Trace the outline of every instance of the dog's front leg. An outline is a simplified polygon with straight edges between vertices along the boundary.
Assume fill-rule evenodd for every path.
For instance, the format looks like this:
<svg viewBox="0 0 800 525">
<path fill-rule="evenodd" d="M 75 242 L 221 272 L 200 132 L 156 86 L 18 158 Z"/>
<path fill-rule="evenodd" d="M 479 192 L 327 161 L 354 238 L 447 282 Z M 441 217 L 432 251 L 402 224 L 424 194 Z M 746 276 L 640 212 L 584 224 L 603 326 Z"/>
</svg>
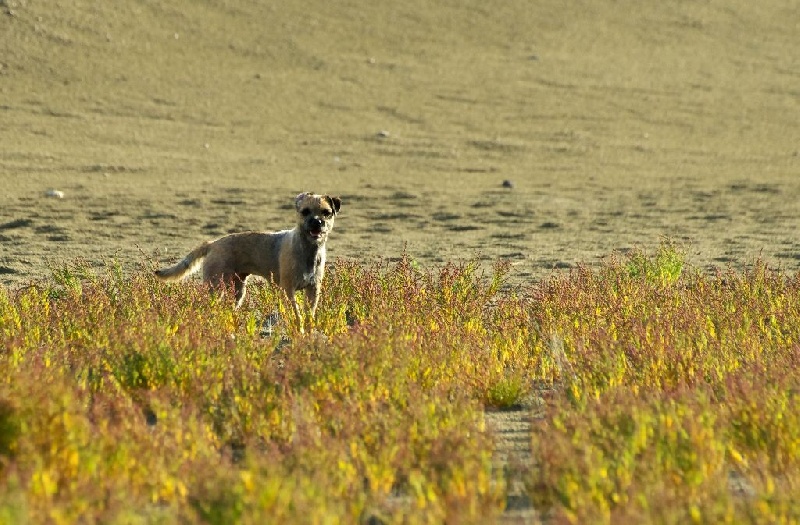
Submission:
<svg viewBox="0 0 800 525">
<path fill-rule="evenodd" d="M 296 297 L 296 292 L 289 293 L 289 298 L 292 306 L 299 329 L 300 333 L 304 333 L 304 322 L 302 314 Z"/>
<path fill-rule="evenodd" d="M 313 322 L 319 299 L 319 295 L 320 287 L 317 285 L 312 285 L 305 289 L 306 306 L 308 314 L 308 319 L 310 326 Z"/>
</svg>

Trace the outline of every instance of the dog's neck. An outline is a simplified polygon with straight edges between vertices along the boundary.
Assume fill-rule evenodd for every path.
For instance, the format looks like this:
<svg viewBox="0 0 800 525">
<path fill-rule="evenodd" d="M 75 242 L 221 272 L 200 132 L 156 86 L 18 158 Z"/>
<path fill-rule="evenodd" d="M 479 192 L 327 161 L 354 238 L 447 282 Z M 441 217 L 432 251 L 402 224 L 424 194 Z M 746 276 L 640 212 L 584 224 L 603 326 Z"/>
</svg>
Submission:
<svg viewBox="0 0 800 525">
<path fill-rule="evenodd" d="M 302 246 L 301 251 L 304 256 L 303 258 L 307 268 L 311 269 L 318 266 L 321 261 L 324 261 L 326 251 L 325 246 L 325 241 L 328 239 L 323 239 L 322 242 L 316 242 L 313 240 L 309 239 L 305 232 L 299 227 L 296 230 L 296 237 Z"/>
</svg>

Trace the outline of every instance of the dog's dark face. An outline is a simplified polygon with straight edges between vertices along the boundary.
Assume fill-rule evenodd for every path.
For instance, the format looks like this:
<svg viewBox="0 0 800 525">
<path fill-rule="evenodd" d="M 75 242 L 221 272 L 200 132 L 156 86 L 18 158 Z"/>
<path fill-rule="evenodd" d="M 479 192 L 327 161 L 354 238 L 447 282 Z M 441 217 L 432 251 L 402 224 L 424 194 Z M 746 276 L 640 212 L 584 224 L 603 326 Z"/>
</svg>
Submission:
<svg viewBox="0 0 800 525">
<path fill-rule="evenodd" d="M 338 197 L 333 197 L 326 195 L 319 195 L 308 193 L 302 193 L 296 197 L 295 202 L 298 218 L 298 224 L 301 230 L 308 239 L 318 244 L 323 244 L 326 240 L 328 234 L 333 227 L 335 216 L 340 211 L 341 201 Z"/>
</svg>

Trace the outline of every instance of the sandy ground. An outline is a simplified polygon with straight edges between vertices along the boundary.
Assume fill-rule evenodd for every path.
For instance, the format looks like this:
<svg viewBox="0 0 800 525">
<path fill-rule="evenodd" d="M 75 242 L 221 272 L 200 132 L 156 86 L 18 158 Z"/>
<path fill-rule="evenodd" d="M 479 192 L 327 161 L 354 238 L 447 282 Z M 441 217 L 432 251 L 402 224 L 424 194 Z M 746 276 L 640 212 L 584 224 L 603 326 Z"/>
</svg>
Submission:
<svg viewBox="0 0 800 525">
<path fill-rule="evenodd" d="M 759 257 L 791 273 L 800 268 L 800 6 L 789 0 L 642 3 L 634 0 L 565 1 L 337 2 L 314 0 L 294 6 L 241 0 L 97 2 L 74 0 L 54 6 L 41 0 L 0 0 L 0 283 L 13 287 L 48 275 L 49 267 L 81 257 L 98 266 L 113 258 L 127 269 L 175 260 L 200 241 L 239 229 L 281 229 L 291 224 L 293 195 L 306 190 L 341 195 L 344 204 L 329 243 L 329 258 L 396 258 L 404 249 L 423 265 L 474 258 L 512 260 L 514 280 L 528 282 L 635 247 L 651 249 L 668 237 L 685 246 L 690 263 L 701 268 L 750 265 Z M 45 195 L 50 189 L 63 192 L 63 199 Z"/>
<path fill-rule="evenodd" d="M 791 2 L 669 2 L 645 7 L 634 1 L 566 2 L 441 3 L 413 2 L 401 6 L 357 1 L 338 8 L 321 1 L 290 9 L 243 1 L 187 2 L 179 7 L 144 0 L 111 7 L 77 0 L 52 11 L 43 1 L 6 1 L 0 6 L 0 283 L 13 286 L 48 274 L 48 266 L 80 256 L 96 264 L 114 257 L 131 269 L 148 258 L 170 262 L 201 240 L 240 229 L 280 229 L 292 223 L 291 200 L 298 192 L 308 190 L 341 195 L 345 204 L 330 243 L 330 257 L 397 257 L 404 248 L 424 265 L 465 258 L 510 259 L 519 280 L 537 279 L 578 263 L 595 264 L 613 251 L 655 246 L 666 236 L 684 244 L 692 264 L 702 267 L 751 264 L 758 256 L 790 272 L 800 266 L 800 125 L 799 8 Z M 48 188 L 63 191 L 63 199 L 45 196 Z"/>
</svg>

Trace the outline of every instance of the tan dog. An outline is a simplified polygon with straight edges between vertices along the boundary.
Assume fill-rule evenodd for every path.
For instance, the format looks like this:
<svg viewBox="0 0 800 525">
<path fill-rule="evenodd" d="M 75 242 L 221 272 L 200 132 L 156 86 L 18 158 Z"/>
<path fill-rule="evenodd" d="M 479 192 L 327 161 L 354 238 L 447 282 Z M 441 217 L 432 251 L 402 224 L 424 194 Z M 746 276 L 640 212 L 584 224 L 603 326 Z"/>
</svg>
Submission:
<svg viewBox="0 0 800 525">
<path fill-rule="evenodd" d="M 296 197 L 297 224 L 294 229 L 275 232 L 246 232 L 229 234 L 214 241 L 207 241 L 189 253 L 183 260 L 173 267 L 155 271 L 156 275 L 163 280 L 178 280 L 195 271 L 202 265 L 204 281 L 216 287 L 233 283 L 237 308 L 241 305 L 245 296 L 247 279 L 251 275 L 257 275 L 277 283 L 288 295 L 301 328 L 303 321 L 295 296 L 296 291 L 304 290 L 311 320 L 313 318 L 318 302 L 326 259 L 326 240 L 334 224 L 335 215 L 340 211 L 341 198 L 303 193 Z"/>
</svg>

